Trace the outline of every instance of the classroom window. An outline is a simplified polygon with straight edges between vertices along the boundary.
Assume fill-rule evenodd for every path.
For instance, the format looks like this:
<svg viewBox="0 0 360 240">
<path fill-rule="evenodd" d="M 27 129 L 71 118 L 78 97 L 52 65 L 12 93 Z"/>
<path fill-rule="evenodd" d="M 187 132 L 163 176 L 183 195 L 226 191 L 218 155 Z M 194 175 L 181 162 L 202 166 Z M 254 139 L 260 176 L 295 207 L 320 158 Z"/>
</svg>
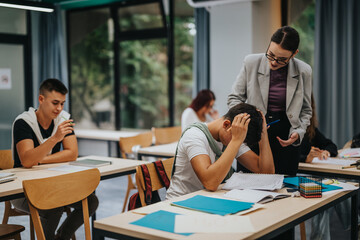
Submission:
<svg viewBox="0 0 360 240">
<path fill-rule="evenodd" d="M 300 37 L 299 53 L 297 54 L 296 58 L 300 59 L 307 63 L 314 69 L 314 55 L 315 33 L 315 0 L 305 1 L 303 0 L 296 3 L 301 4 L 299 3 L 303 2 L 302 7 L 293 6 L 291 12 L 293 13 L 289 16 L 294 16 L 290 21 L 290 26 L 294 27 L 299 33 Z M 299 13 L 299 8 L 301 10 Z"/>
<path fill-rule="evenodd" d="M 70 103 L 72 116 L 78 128 L 90 128 L 115 129 L 114 95 L 113 90 L 114 86 L 113 67 L 113 54 L 112 50 L 113 38 L 113 25 L 108 7 L 93 10 L 74 12 L 69 15 L 70 37 L 70 47 L 71 79 L 71 99 Z"/>
<path fill-rule="evenodd" d="M 121 73 L 120 108 L 122 128 L 138 128 L 149 129 L 152 127 L 158 127 L 167 125 L 169 120 L 168 107 L 168 83 L 167 60 L 168 62 L 166 39 L 154 39 L 150 40 L 145 40 L 125 41 L 120 43 L 120 71 Z"/>
<path fill-rule="evenodd" d="M 181 125 L 181 115 L 184 110 L 192 101 L 193 81 L 193 64 L 194 44 L 196 32 L 194 13 L 193 8 L 188 5 L 186 1 L 182 0 L 176 0 L 174 3 L 174 39 L 175 61 L 174 77 L 175 83 L 175 125 Z"/>
<path fill-rule="evenodd" d="M 68 29 L 69 41 L 68 45 L 70 58 L 69 67 L 70 73 L 70 109 L 77 128 L 104 129 L 139 128 L 146 129 L 169 126 L 174 118 L 174 125 L 180 125 L 181 112 L 191 103 L 193 84 L 193 44 L 196 31 L 193 10 L 185 0 L 176 0 L 172 3 L 174 11 L 174 53 L 171 57 L 174 61 L 174 73 L 171 79 L 169 75 L 169 44 L 168 40 L 169 28 L 169 1 L 164 1 L 166 6 L 159 0 L 149 1 L 128 1 L 121 4 L 115 4 L 102 7 L 68 11 Z M 169 89 L 172 85 L 174 94 L 170 94 Z M 170 106 L 170 101 L 174 101 L 174 106 Z"/>
</svg>

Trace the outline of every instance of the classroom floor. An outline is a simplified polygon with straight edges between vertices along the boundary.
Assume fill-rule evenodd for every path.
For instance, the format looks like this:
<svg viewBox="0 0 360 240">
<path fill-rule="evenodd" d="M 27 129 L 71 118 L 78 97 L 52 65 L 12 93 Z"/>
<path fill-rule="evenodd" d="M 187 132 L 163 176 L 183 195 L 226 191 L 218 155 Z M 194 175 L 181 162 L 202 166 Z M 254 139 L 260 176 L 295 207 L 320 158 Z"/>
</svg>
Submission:
<svg viewBox="0 0 360 240">
<path fill-rule="evenodd" d="M 97 212 L 97 219 L 99 219 L 121 213 L 124 198 L 127 185 L 127 177 L 125 176 L 101 181 L 99 186 L 96 191 L 100 203 Z M 350 239 L 350 231 L 344 231 L 335 214 L 333 216 L 331 223 L 331 240 L 339 240 Z M 8 223 L 20 224 L 25 226 L 25 231 L 21 233 L 22 239 L 26 240 L 30 240 L 29 225 L 29 218 L 26 216 L 21 216 L 19 217 L 11 217 Z M 81 240 L 85 239 L 83 226 L 76 232 L 76 236 L 77 240 Z M 307 239 L 309 239 L 311 228 L 309 219 L 306 223 Z M 300 240 L 300 236 L 299 227 L 295 227 L 295 239 Z M 2 219 L 4 207 L 4 203 L 0 203 L 0 218 Z M 134 189 L 133 191 L 131 194 L 136 192 Z"/>
</svg>

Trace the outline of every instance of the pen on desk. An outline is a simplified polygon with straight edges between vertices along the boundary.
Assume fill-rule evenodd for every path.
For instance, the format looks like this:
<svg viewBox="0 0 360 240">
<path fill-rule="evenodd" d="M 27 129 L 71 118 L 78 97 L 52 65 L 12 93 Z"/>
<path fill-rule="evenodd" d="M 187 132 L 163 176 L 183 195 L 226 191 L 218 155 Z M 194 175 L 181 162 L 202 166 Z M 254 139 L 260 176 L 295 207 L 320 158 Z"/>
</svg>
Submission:
<svg viewBox="0 0 360 240">
<path fill-rule="evenodd" d="M 280 119 L 279 119 L 277 120 L 276 120 L 267 124 L 267 126 L 269 126 L 280 121 Z"/>
<path fill-rule="evenodd" d="M 347 166 L 343 166 L 342 169 L 344 169 L 356 167 L 356 165 L 351 165 Z"/>
</svg>

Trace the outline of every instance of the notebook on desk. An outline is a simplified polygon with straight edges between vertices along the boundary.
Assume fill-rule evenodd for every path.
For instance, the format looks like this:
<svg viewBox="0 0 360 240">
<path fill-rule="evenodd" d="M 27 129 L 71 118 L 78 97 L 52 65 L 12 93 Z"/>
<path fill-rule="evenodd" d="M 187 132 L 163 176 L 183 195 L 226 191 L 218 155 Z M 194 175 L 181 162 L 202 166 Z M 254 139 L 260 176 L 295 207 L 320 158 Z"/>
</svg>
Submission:
<svg viewBox="0 0 360 240">
<path fill-rule="evenodd" d="M 0 173 L 0 183 L 3 183 L 15 180 L 16 178 L 15 174 L 13 173 L 3 172 L 5 173 Z"/>
<path fill-rule="evenodd" d="M 112 162 L 110 161 L 101 160 L 89 159 L 81 159 L 83 160 L 79 160 L 68 163 L 71 165 L 81 166 L 92 167 L 99 167 L 109 165 L 111 165 Z"/>
</svg>

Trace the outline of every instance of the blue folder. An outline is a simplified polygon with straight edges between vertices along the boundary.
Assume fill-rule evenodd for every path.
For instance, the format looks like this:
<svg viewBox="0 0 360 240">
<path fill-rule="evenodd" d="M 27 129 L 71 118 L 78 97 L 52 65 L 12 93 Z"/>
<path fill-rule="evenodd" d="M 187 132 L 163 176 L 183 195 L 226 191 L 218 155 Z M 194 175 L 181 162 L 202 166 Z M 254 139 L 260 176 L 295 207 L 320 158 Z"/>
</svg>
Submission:
<svg viewBox="0 0 360 240">
<path fill-rule="evenodd" d="M 171 205 L 204 212 L 213 214 L 217 214 L 223 216 L 229 214 L 233 214 L 245 210 L 250 209 L 254 203 L 244 202 L 224 199 L 208 197 L 199 195 L 194 196 L 194 197 L 187 199 L 183 201 L 179 201 L 171 203 Z"/>
<path fill-rule="evenodd" d="M 288 178 L 284 178 L 284 184 L 289 185 L 291 185 L 288 187 L 299 187 L 299 177 L 286 177 Z M 328 185 L 322 184 L 322 192 L 325 192 L 335 190 L 342 189 L 342 187 L 333 185 Z"/>
<path fill-rule="evenodd" d="M 175 220 L 175 216 L 179 214 L 176 213 L 168 212 L 169 211 L 159 210 L 161 211 L 154 212 L 145 216 L 140 219 L 130 223 L 131 224 L 140 226 L 154 229 L 168 232 L 172 233 L 176 233 L 174 232 Z M 177 233 L 175 234 L 180 234 L 186 236 L 193 234 L 194 233 Z"/>
</svg>

